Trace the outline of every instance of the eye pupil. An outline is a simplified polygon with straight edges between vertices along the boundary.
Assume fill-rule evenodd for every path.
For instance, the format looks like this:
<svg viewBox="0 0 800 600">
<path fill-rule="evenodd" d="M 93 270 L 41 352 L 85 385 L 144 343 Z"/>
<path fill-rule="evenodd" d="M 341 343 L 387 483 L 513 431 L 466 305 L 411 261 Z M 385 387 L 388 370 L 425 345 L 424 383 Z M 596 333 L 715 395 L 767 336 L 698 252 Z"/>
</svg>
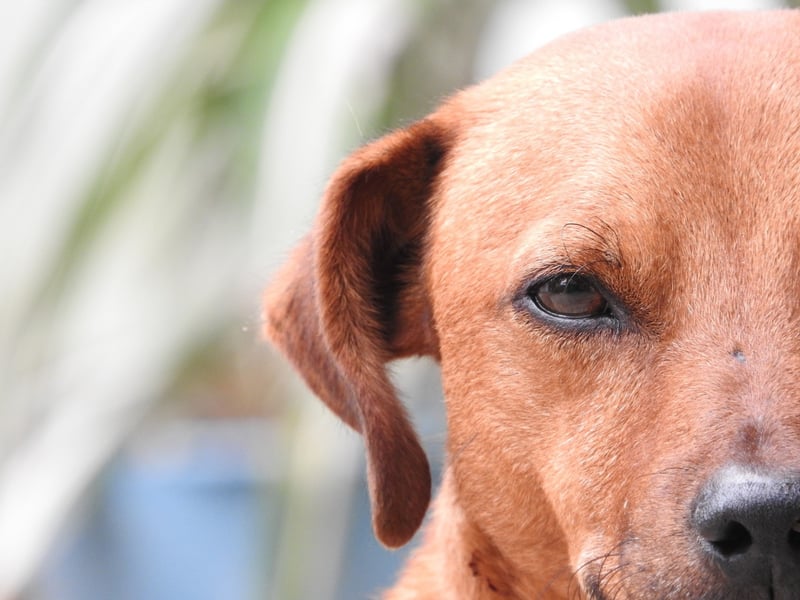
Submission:
<svg viewBox="0 0 800 600">
<path fill-rule="evenodd" d="M 556 276 L 547 280 L 533 288 L 531 296 L 537 306 L 546 312 L 560 317 L 580 319 L 602 316 L 608 312 L 607 302 L 604 297 L 587 277 L 575 274 L 566 274 Z"/>
</svg>

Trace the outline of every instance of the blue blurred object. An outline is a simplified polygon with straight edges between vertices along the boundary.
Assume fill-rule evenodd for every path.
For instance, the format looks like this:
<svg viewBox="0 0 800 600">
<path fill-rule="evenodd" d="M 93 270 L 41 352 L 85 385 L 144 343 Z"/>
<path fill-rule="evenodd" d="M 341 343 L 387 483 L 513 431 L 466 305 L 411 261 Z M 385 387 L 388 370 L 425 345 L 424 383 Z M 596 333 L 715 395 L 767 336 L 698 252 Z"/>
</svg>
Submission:
<svg viewBox="0 0 800 600">
<path fill-rule="evenodd" d="M 181 441 L 154 452 L 125 452 L 110 466 L 92 506 L 76 526 L 66 534 L 49 561 L 36 595 L 44 600 L 247 600 L 262 597 L 271 561 L 268 531 L 275 526 L 278 493 L 269 493 L 270 480 L 254 460 L 251 426 L 230 423 L 195 426 Z M 261 429 L 259 456 L 267 446 Z"/>
<path fill-rule="evenodd" d="M 128 444 L 110 464 L 77 515 L 61 535 L 29 597 L 36 600 L 260 600 L 289 594 L 273 600 L 305 600 L 300 592 L 293 591 L 291 577 L 284 587 L 276 576 L 277 546 L 286 534 L 286 465 L 288 458 L 284 429 L 259 419 L 162 422 Z M 410 545 L 395 551 L 385 549 L 374 539 L 363 464 L 350 484 L 356 488 L 342 517 L 347 523 L 340 569 L 326 598 L 346 600 L 373 598 L 381 590 L 391 586 L 408 555 L 423 534 L 419 533 Z M 440 479 L 443 449 L 441 403 L 427 398 L 415 411 L 435 482 Z M 419 380 L 429 395 L 439 389 L 425 376 Z M 318 532 L 296 531 L 302 539 L 314 540 Z M 310 567 L 305 556 L 293 557 L 305 569 Z M 315 497 L 309 502 L 324 504 L 326 497 Z"/>
<path fill-rule="evenodd" d="M 380 592 L 391 587 L 398 578 L 408 557 L 421 542 L 424 535 L 424 527 L 420 529 L 408 544 L 396 550 L 388 550 L 379 543 L 375 537 L 372 528 L 369 498 L 365 481 L 363 481 L 353 503 L 351 528 L 341 581 L 336 597 L 341 600 L 377 598 Z M 441 463 L 438 457 L 431 463 L 433 482 L 439 481 L 441 474 Z"/>
</svg>

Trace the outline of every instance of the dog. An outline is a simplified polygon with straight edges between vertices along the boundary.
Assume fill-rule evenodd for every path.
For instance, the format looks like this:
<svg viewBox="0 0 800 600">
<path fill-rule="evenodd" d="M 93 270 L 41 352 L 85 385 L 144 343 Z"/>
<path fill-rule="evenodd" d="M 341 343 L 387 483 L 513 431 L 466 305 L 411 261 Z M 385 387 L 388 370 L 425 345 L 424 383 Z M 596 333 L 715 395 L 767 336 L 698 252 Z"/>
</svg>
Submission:
<svg viewBox="0 0 800 600">
<path fill-rule="evenodd" d="M 313 390 L 344 422 L 364 436 L 374 532 L 387 547 L 400 547 L 416 532 L 428 508 L 432 482 L 425 454 L 386 373 L 387 362 L 411 355 L 432 356 L 441 366 L 448 431 L 446 467 L 424 538 L 385 599 L 627 599 L 784 600 L 800 598 L 800 13 L 785 10 L 753 13 L 682 13 L 634 17 L 589 28 L 546 46 L 480 85 L 458 92 L 428 117 L 365 146 L 343 161 L 326 188 L 316 222 L 264 293 L 265 336 L 288 357 Z"/>
</svg>

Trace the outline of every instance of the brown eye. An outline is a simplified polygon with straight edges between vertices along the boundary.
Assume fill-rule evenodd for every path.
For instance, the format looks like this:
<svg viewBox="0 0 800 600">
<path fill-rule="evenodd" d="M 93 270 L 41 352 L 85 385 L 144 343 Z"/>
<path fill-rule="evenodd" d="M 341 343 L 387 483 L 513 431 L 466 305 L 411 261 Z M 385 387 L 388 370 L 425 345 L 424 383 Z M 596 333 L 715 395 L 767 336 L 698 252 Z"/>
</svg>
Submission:
<svg viewBox="0 0 800 600">
<path fill-rule="evenodd" d="M 608 305 L 606 300 L 589 278 L 574 273 L 559 275 L 551 278 L 531 289 L 530 296 L 538 307 L 548 313 L 558 317 L 574 319 L 583 319 L 603 316 L 608 313 Z"/>
</svg>

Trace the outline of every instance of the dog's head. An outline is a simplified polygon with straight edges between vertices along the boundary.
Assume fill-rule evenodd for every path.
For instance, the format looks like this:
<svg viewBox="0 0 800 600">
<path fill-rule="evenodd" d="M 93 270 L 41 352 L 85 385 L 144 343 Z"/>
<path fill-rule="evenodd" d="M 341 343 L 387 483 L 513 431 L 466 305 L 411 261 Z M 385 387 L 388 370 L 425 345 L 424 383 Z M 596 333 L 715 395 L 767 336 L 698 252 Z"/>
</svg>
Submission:
<svg viewBox="0 0 800 600">
<path fill-rule="evenodd" d="M 792 598 L 800 596 L 800 58 L 800 15 L 784 13 L 677 15 L 631 19 L 586 31 L 548 46 L 489 81 L 456 95 L 429 118 L 359 150 L 344 162 L 329 185 L 315 227 L 266 293 L 266 335 L 289 356 L 317 394 L 365 438 L 375 531 L 389 547 L 405 543 L 419 526 L 430 499 L 430 476 L 425 456 L 385 373 L 387 361 L 414 353 L 440 360 L 448 414 L 449 475 L 464 518 L 492 542 L 519 594 L 561 594 L 572 585 L 594 598 Z"/>
</svg>

